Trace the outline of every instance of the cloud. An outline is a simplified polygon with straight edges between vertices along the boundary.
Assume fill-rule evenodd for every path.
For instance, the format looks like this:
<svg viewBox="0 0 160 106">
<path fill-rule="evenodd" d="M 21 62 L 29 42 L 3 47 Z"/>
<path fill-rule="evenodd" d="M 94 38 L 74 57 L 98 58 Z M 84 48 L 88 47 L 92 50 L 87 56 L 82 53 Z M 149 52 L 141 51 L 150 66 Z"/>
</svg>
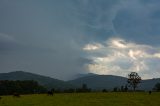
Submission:
<svg viewBox="0 0 160 106">
<path fill-rule="evenodd" d="M 16 40 L 11 36 L 1 33 L 0 34 L 0 39 L 1 43 L 3 41 L 12 42 Z"/>
<path fill-rule="evenodd" d="M 143 78 L 148 78 L 159 77 L 160 73 L 160 71 L 158 70 L 160 67 L 157 63 L 158 62 L 159 64 L 160 60 L 160 49 L 159 47 L 155 47 L 148 45 L 142 44 L 138 44 L 133 42 L 127 41 L 123 39 L 119 38 L 112 38 L 103 43 L 104 44 L 99 43 L 95 44 L 98 45 L 102 45 L 103 47 L 104 48 L 90 49 L 82 49 L 88 53 L 88 58 L 92 60 L 92 63 L 88 64 L 88 69 L 91 72 L 99 74 L 110 74 L 124 76 L 126 77 L 128 73 L 134 71 L 139 73 L 142 77 Z M 95 46 L 94 44 L 86 44 L 94 47 Z M 155 62 L 154 60 L 156 60 L 156 63 L 153 68 L 153 65 Z"/>
<path fill-rule="evenodd" d="M 117 34 L 124 38 L 128 40 L 131 40 L 140 43 L 142 42 L 149 45 L 159 45 L 159 44 L 160 36 L 159 38 L 160 31 L 158 30 L 160 27 L 160 21 L 158 20 L 159 18 L 160 7 L 159 6 L 160 2 L 156 0 L 153 1 L 149 0 L 133 0 L 135 1 L 124 0 L 122 4 L 120 9 L 117 12 L 112 22 L 113 22 L 114 29 Z"/>
<path fill-rule="evenodd" d="M 17 45 L 16 39 L 13 37 L 6 34 L 0 33 L 0 50 L 1 52 L 10 50 L 14 50 L 12 49 L 15 48 Z"/>
<path fill-rule="evenodd" d="M 96 50 L 102 48 L 102 45 L 98 43 L 94 43 L 96 44 L 90 44 L 84 45 L 86 46 L 82 49 L 85 50 Z"/>
<path fill-rule="evenodd" d="M 158 48 L 160 39 L 160 24 L 159 20 L 160 14 L 159 1 L 157 0 L 151 2 L 151 0 L 89 0 L 68 0 L 70 1 L 62 0 L 45 0 L 47 1 L 39 0 L 30 1 L 26 0 L 17 1 L 7 0 L 1 0 L 0 3 L 0 24 L 0 35 L 0 72 L 6 72 L 16 70 L 23 70 L 41 74 L 62 79 L 69 79 L 77 73 L 81 73 L 88 72 L 88 67 L 101 70 L 96 73 L 106 73 L 106 70 L 112 70 L 107 73 L 121 74 L 120 70 L 124 69 L 126 73 L 130 70 L 141 70 L 146 68 L 145 73 L 150 73 L 153 71 L 146 71 L 152 68 L 157 71 L 158 69 L 159 56 L 160 57 Z M 120 38 L 113 38 L 118 36 Z M 135 43 L 129 41 L 135 41 Z"/>
<path fill-rule="evenodd" d="M 93 0 L 84 0 L 82 3 L 82 0 L 75 0 L 75 11 L 77 15 L 76 14 L 78 21 L 79 19 L 81 23 L 79 24 L 84 28 L 81 28 L 85 31 L 86 39 L 84 40 L 91 42 L 89 41 L 99 40 L 103 40 L 107 38 L 108 37 L 112 36 L 116 33 L 114 29 L 113 22 L 112 22 L 116 15 L 119 9 L 122 8 L 122 1 L 116 0 L 99 0 L 101 1 Z"/>
<path fill-rule="evenodd" d="M 81 20 L 81 24 L 85 30 L 86 32 L 86 40 L 93 41 L 103 41 L 107 39 L 116 35 L 125 39 L 135 41 L 139 43 L 143 42 L 143 43 L 151 45 L 157 45 L 159 44 L 160 36 L 159 38 L 160 33 L 159 28 L 160 30 L 160 23 L 159 19 L 160 15 L 159 16 L 160 10 L 160 6 L 159 8 L 160 1 L 156 0 L 152 1 L 148 0 L 136 0 L 132 1 L 128 0 L 102 0 L 98 1 L 94 0 L 83 0 L 85 1 L 78 0 L 79 2 L 76 1 L 75 5 L 76 7 L 77 19 Z"/>
<path fill-rule="evenodd" d="M 76 74 L 80 73 L 87 72 L 84 67 L 84 64 L 90 62 L 89 60 L 83 57 L 83 51 L 81 51 L 81 46 L 84 40 L 83 36 L 85 35 L 80 25 L 81 21 L 77 19 L 75 15 L 76 11 L 75 12 L 75 7 L 72 3 L 72 0 L 69 2 L 64 0 L 63 2 L 57 0 L 55 1 L 51 1 L 49 0 L 45 2 L 43 1 L 25 1 L 25 0 L 13 2 L 9 0 L 6 2 L 0 1 L 0 8 L 1 6 L 0 13 L 1 14 L 0 21 L 0 33 L 4 33 L 0 35 L 0 72 L 6 72 L 18 70 L 22 70 L 32 72 L 65 80 L 70 79 Z"/>
</svg>

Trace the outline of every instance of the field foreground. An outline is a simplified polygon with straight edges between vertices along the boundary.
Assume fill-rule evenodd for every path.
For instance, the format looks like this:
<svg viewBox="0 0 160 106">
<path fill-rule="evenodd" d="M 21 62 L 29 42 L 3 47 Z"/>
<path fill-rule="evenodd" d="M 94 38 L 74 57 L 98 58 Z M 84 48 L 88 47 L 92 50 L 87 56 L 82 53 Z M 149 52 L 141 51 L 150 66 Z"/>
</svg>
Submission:
<svg viewBox="0 0 160 106">
<path fill-rule="evenodd" d="M 54 94 L 53 96 L 49 96 L 45 94 L 26 95 L 23 95 L 19 98 L 14 97 L 10 96 L 2 96 L 2 98 L 0 100 L 0 106 L 160 106 L 159 97 L 160 99 L 160 93 L 155 93 L 155 92 L 150 95 L 148 93 L 140 92 L 135 93 L 131 92 L 125 93 L 120 93 L 122 92 L 115 93 L 109 92 L 111 93 L 77 93 L 59 94 Z"/>
</svg>

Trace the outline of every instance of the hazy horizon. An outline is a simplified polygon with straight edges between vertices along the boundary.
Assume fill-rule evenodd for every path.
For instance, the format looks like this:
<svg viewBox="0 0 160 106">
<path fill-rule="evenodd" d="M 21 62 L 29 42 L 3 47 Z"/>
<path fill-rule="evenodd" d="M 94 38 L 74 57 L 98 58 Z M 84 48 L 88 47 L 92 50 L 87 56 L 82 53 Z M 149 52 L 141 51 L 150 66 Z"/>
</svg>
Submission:
<svg viewBox="0 0 160 106">
<path fill-rule="evenodd" d="M 160 78 L 160 36 L 160 1 L 158 0 L 85 0 L 1 0 L 0 3 L 0 66 L 0 73 L 4 73 L 14 71 L 23 71 L 30 72 L 65 80 L 73 78 L 78 74 L 93 73 L 98 74 L 123 76 L 126 77 L 130 72 L 134 71 L 138 73 L 143 79 Z"/>
</svg>

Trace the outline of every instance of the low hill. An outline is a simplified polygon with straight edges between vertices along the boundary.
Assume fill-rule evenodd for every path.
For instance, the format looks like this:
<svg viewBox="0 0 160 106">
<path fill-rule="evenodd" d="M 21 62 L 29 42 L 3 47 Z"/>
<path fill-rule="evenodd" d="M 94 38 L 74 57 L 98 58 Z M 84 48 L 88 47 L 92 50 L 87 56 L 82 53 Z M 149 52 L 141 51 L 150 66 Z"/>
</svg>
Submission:
<svg viewBox="0 0 160 106">
<path fill-rule="evenodd" d="M 98 89 L 99 90 L 106 88 L 104 89 L 113 89 L 115 87 L 119 87 L 126 84 L 127 80 L 127 78 L 122 77 L 118 76 L 106 75 L 94 75 L 96 74 L 84 77 L 79 78 L 74 80 L 68 81 L 68 82 L 77 86 L 79 87 L 83 86 L 81 85 L 85 83 L 85 85 L 86 83 L 88 87 L 96 90 Z"/>
<path fill-rule="evenodd" d="M 0 80 L 34 80 L 38 82 L 40 84 L 48 88 L 49 89 L 53 88 L 60 89 L 71 88 L 74 86 L 72 85 L 67 83 L 67 82 L 60 80 L 44 76 L 40 75 L 27 72 L 20 71 L 16 71 L 14 72 L 4 73 L 0 73 Z"/>
<path fill-rule="evenodd" d="M 152 79 L 142 80 L 139 86 L 139 88 L 143 90 L 143 89 L 146 90 L 152 90 L 154 88 L 155 84 L 160 83 L 160 78 L 154 78 L 156 79 Z"/>
<path fill-rule="evenodd" d="M 118 76 L 108 75 L 99 75 L 93 74 L 95 75 L 88 76 L 77 78 L 78 79 L 68 81 L 68 82 L 77 86 L 80 87 L 83 85 L 81 84 L 87 84 L 88 87 L 92 89 L 99 90 L 105 89 L 112 90 L 113 90 L 114 86 L 115 87 L 121 88 L 121 86 L 125 86 L 127 83 L 127 78 Z M 160 82 L 160 79 L 158 78 L 154 79 L 142 80 L 137 89 L 142 90 L 152 90 L 154 87 L 156 83 Z"/>
</svg>

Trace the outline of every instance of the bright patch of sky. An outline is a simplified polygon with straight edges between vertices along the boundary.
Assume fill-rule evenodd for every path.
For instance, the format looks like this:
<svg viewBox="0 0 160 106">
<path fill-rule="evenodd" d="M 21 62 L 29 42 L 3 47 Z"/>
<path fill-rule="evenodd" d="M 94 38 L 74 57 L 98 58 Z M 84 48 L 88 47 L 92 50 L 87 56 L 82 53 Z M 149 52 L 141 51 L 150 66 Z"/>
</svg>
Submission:
<svg viewBox="0 0 160 106">
<path fill-rule="evenodd" d="M 126 77 L 127 75 L 127 73 L 134 71 L 139 73 L 144 79 L 151 78 L 159 77 L 160 75 L 160 70 L 159 72 L 160 66 L 159 64 L 160 60 L 160 48 L 158 47 L 154 47 L 149 45 L 139 44 L 132 42 L 128 42 L 123 39 L 119 38 L 113 38 L 109 39 L 105 42 L 103 44 L 99 43 L 93 44 L 88 44 L 82 49 L 88 53 L 88 58 L 92 60 L 92 63 L 88 64 L 87 67 L 90 71 L 92 73 L 103 74 L 107 74 L 118 75 Z M 93 47 L 96 47 L 96 49 L 93 49 Z M 102 46 L 97 46 L 97 45 L 101 45 Z"/>
</svg>

